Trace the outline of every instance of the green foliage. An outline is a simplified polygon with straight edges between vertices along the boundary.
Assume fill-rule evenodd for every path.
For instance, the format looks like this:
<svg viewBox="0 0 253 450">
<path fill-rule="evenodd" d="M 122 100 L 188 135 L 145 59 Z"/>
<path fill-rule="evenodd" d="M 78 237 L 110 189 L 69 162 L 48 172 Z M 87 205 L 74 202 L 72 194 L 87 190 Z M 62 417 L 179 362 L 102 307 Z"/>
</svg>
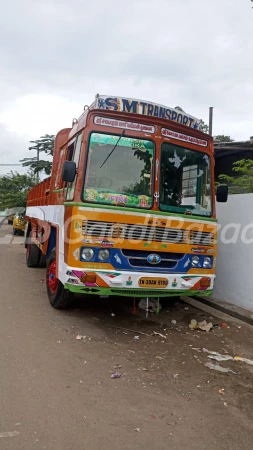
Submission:
<svg viewBox="0 0 253 450">
<path fill-rule="evenodd" d="M 46 175 L 50 175 L 51 173 L 52 167 L 52 163 L 51 161 L 43 160 L 37 160 L 37 157 L 34 157 L 30 158 L 25 158 L 19 161 L 22 162 L 22 167 L 30 167 L 31 170 L 33 170 L 33 173 L 36 174 L 41 172 L 44 171 Z"/>
<path fill-rule="evenodd" d="M 28 150 L 35 150 L 38 155 L 43 152 L 50 156 L 53 156 L 55 136 L 47 134 L 34 141 L 30 141 L 31 145 Z M 40 173 L 44 171 L 46 175 L 51 175 L 52 163 L 53 162 L 45 160 L 37 159 L 37 156 L 29 158 L 25 158 L 20 161 L 24 167 L 29 167 L 32 169 L 34 174 Z"/>
<path fill-rule="evenodd" d="M 33 145 L 29 147 L 29 150 L 35 150 L 40 152 L 44 152 L 47 154 L 52 156 L 53 154 L 54 148 L 54 144 L 55 136 L 46 134 L 47 135 L 45 135 L 34 141 L 30 141 L 31 145 L 32 143 Z"/>
<path fill-rule="evenodd" d="M 234 140 L 230 138 L 232 137 L 225 135 L 216 135 L 218 136 L 214 136 L 214 142 L 234 142 Z"/>
<path fill-rule="evenodd" d="M 226 182 L 229 186 L 229 192 L 234 194 L 245 193 L 253 193 L 253 160 L 246 159 L 244 160 L 239 160 L 233 164 L 233 171 L 237 174 L 234 176 L 229 176 L 223 174 L 219 176 L 219 181 Z"/>
<path fill-rule="evenodd" d="M 3 209 L 17 207 L 26 207 L 27 194 L 30 188 L 36 184 L 33 174 L 20 174 L 16 172 L 10 172 L 9 174 L 0 176 L 0 209 Z"/>
<path fill-rule="evenodd" d="M 201 119 L 200 121 L 199 130 L 203 132 L 208 134 L 209 132 L 209 126 Z"/>
</svg>

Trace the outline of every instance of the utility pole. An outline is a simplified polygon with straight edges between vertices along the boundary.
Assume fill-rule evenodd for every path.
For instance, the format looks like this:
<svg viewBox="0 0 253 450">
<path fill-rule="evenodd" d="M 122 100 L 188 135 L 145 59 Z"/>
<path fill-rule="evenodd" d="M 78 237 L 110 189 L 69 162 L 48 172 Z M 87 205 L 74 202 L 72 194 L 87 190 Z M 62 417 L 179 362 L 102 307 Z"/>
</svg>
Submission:
<svg viewBox="0 0 253 450">
<path fill-rule="evenodd" d="M 213 107 L 209 107 L 209 133 L 212 137 L 213 133 Z"/>
</svg>

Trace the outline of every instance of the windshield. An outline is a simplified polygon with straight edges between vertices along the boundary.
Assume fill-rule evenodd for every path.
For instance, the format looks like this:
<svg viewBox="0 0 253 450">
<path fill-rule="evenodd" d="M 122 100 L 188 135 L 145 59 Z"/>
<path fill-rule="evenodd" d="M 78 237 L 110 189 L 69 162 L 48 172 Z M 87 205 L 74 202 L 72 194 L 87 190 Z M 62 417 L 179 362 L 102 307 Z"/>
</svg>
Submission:
<svg viewBox="0 0 253 450">
<path fill-rule="evenodd" d="M 210 216 L 212 212 L 211 202 L 210 159 L 208 155 L 202 152 L 192 150 L 167 143 L 163 143 L 161 149 L 161 164 L 160 187 L 160 210 L 178 213 L 186 213 L 204 216 Z"/>
<path fill-rule="evenodd" d="M 152 204 L 152 181 L 154 145 L 152 141 L 104 134 L 92 133 L 90 138 L 86 176 L 83 197 L 86 201 L 132 207 L 150 208 Z"/>
</svg>

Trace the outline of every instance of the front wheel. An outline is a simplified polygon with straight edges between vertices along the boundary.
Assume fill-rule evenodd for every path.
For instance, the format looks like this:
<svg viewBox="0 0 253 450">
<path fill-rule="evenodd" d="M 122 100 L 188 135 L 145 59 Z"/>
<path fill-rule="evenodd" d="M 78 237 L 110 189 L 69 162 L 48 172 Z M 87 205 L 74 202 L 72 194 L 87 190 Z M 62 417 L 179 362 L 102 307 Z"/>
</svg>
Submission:
<svg viewBox="0 0 253 450">
<path fill-rule="evenodd" d="M 55 248 L 51 253 L 48 259 L 47 264 L 47 273 L 46 280 L 47 292 L 48 296 L 51 306 L 57 309 L 66 309 L 72 306 L 74 294 L 69 291 L 64 289 L 64 286 L 57 277 L 56 270 L 56 253 Z"/>
</svg>

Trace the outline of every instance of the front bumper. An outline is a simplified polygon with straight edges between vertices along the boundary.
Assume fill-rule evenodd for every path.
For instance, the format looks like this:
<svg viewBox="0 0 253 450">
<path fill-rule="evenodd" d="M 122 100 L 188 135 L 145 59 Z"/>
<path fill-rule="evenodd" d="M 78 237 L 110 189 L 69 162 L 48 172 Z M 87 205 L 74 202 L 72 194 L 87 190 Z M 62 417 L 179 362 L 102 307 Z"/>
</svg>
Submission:
<svg viewBox="0 0 253 450">
<path fill-rule="evenodd" d="M 131 271 L 123 271 L 119 272 L 110 270 L 109 271 L 95 270 L 82 270 L 69 267 L 66 272 L 66 278 L 64 283 L 64 287 L 72 292 L 81 293 L 86 293 L 98 295 L 115 295 L 136 296 L 140 297 L 147 296 L 157 297 L 164 296 L 208 295 L 210 295 L 212 291 L 214 283 L 215 275 L 207 274 L 192 274 L 188 275 L 182 274 L 167 274 L 135 272 Z"/>
</svg>

